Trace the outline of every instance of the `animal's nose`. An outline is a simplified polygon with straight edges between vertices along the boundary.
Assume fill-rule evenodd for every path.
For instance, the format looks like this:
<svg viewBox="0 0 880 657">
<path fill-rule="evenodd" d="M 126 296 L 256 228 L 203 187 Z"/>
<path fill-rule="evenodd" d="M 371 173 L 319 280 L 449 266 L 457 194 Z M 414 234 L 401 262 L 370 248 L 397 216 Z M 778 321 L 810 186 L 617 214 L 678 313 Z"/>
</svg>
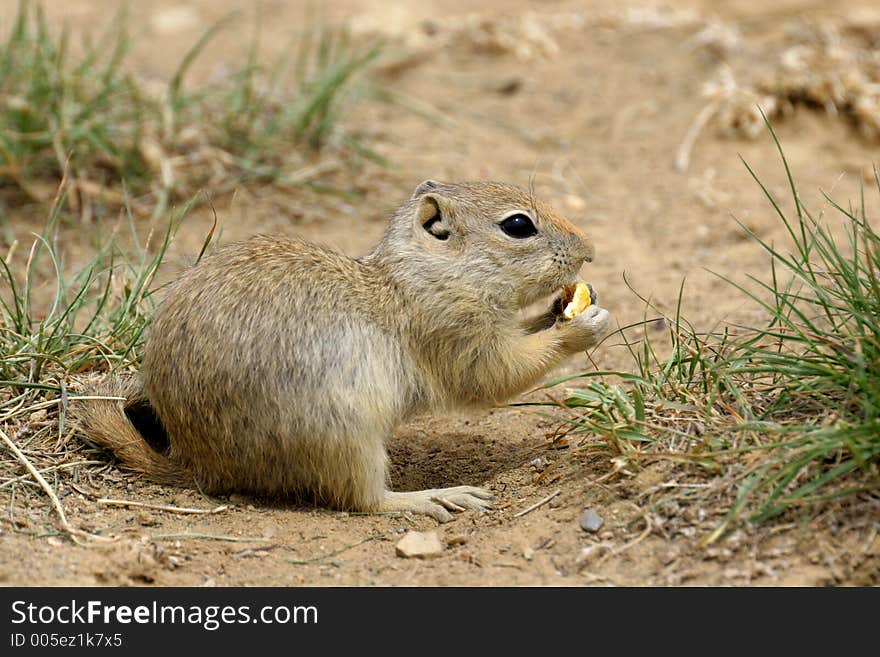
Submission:
<svg viewBox="0 0 880 657">
<path fill-rule="evenodd" d="M 569 236 L 569 242 L 573 256 L 579 260 L 588 262 L 592 262 L 595 252 L 593 244 L 587 235 L 578 230 Z"/>
</svg>

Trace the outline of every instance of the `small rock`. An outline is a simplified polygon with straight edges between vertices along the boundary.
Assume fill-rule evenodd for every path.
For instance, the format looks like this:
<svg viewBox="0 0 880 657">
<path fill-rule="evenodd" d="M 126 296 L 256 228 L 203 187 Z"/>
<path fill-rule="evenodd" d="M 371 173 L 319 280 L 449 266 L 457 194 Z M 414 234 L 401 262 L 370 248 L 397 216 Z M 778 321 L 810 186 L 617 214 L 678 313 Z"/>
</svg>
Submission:
<svg viewBox="0 0 880 657">
<path fill-rule="evenodd" d="M 443 546 L 437 532 L 422 532 L 410 531 L 397 542 L 395 547 L 397 555 L 404 558 L 430 558 L 438 556 L 443 552 Z"/>
<path fill-rule="evenodd" d="M 533 548 L 527 546 L 522 549 L 523 556 L 525 560 L 530 561 L 533 559 L 535 552 Z"/>
<path fill-rule="evenodd" d="M 504 81 L 495 87 L 498 94 L 505 95 L 513 95 L 522 89 L 523 83 L 522 79 L 518 77 L 511 78 Z"/>
<path fill-rule="evenodd" d="M 601 528 L 604 523 L 603 519 L 593 508 L 588 508 L 581 514 L 579 522 L 582 529 L 588 532 L 596 532 Z"/>
<path fill-rule="evenodd" d="M 530 461 L 530 466 L 540 471 L 544 469 L 549 463 L 547 459 L 543 457 L 538 457 Z"/>
<path fill-rule="evenodd" d="M 421 22 L 420 26 L 422 30 L 426 35 L 430 36 L 434 36 L 440 31 L 440 27 L 438 23 L 430 19 L 426 19 Z"/>
</svg>

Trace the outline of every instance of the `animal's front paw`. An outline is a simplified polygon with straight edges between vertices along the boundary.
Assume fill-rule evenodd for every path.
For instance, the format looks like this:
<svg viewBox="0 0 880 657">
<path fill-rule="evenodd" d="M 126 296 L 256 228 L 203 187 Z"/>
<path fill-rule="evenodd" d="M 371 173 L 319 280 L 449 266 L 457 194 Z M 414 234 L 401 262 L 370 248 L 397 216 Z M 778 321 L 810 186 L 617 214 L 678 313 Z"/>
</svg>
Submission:
<svg viewBox="0 0 880 657">
<path fill-rule="evenodd" d="M 554 328 L 562 334 L 565 346 L 571 351 L 584 351 L 598 344 L 607 332 L 611 314 L 605 309 L 595 305 L 591 305 L 580 314 L 569 320 L 559 320 Z"/>
</svg>

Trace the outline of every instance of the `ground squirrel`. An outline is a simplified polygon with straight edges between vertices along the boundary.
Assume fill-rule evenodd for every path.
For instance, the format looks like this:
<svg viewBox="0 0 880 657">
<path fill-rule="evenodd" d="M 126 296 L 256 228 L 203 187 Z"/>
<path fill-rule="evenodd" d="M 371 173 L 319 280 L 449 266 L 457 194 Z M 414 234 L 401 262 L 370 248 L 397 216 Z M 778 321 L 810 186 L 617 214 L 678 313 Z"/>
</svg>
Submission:
<svg viewBox="0 0 880 657">
<path fill-rule="evenodd" d="M 386 441 L 400 422 L 426 411 L 501 402 L 534 384 L 564 357 L 595 345 L 605 333 L 609 313 L 594 304 L 572 321 L 561 320 L 558 298 L 541 316 L 523 320 L 521 309 L 575 281 L 582 263 L 593 259 L 593 246 L 585 234 L 547 205 L 518 187 L 494 182 L 447 184 L 428 180 L 419 185 L 410 199 L 395 212 L 380 242 L 366 255 L 356 260 L 320 246 L 287 237 L 259 236 L 223 247 L 184 273 L 169 291 L 153 318 L 139 378 L 109 377 L 87 391 L 88 395 L 118 397 L 125 400 L 83 400 L 73 409 L 75 422 L 92 442 L 112 450 L 123 465 L 158 482 L 198 486 L 208 492 L 245 492 L 270 495 L 304 494 L 327 506 L 357 511 L 409 511 L 448 521 L 453 510 L 491 508 L 489 492 L 469 486 L 411 492 L 388 491 Z"/>
</svg>

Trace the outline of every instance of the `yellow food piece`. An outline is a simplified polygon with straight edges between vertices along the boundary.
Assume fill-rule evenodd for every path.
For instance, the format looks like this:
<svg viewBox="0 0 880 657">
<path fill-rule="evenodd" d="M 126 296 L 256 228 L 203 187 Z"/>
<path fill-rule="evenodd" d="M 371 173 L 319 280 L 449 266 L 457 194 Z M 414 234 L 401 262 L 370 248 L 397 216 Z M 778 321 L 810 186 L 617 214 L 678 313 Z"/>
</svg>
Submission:
<svg viewBox="0 0 880 657">
<path fill-rule="evenodd" d="M 571 297 L 563 311 L 563 318 L 570 320 L 582 313 L 592 302 L 590 290 L 587 284 L 583 282 L 579 282 L 574 286 L 567 286 L 563 292 L 563 300 L 567 299 Z"/>
</svg>

